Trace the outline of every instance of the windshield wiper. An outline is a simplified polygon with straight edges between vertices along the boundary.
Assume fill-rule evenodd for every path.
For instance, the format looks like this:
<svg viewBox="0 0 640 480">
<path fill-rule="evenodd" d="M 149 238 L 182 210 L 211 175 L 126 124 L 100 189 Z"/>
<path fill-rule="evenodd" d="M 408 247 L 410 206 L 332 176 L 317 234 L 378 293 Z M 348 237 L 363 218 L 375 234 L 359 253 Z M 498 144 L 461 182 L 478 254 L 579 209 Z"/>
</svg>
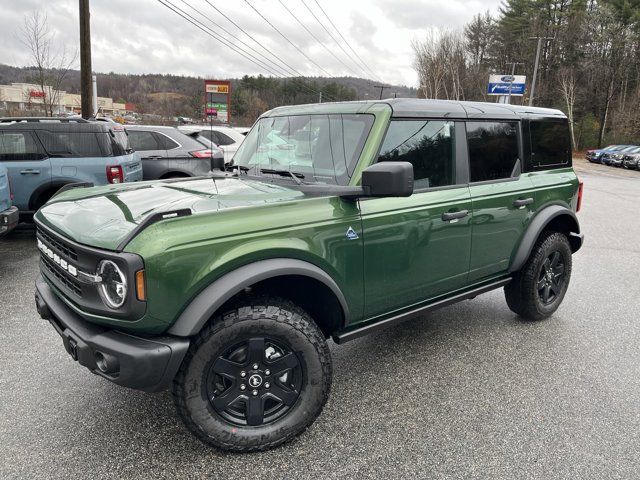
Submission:
<svg viewBox="0 0 640 480">
<path fill-rule="evenodd" d="M 248 167 L 242 165 L 232 164 L 226 164 L 225 167 L 225 171 L 231 171 L 238 170 L 238 174 L 241 172 L 246 172 L 250 170 Z"/>
<path fill-rule="evenodd" d="M 264 168 L 259 170 L 261 173 L 274 174 L 282 176 L 288 176 L 293 179 L 295 183 L 299 185 L 302 184 L 301 179 L 305 178 L 304 174 L 298 172 L 294 172 L 289 170 L 279 169 L 272 169 Z"/>
</svg>

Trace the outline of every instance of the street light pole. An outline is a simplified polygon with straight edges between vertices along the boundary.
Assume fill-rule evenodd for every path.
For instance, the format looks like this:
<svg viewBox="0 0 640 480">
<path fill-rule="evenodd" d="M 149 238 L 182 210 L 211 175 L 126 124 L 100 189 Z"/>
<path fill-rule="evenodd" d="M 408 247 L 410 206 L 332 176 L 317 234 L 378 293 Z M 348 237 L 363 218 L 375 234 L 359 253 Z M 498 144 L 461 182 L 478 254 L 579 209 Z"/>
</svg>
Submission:
<svg viewBox="0 0 640 480">
<path fill-rule="evenodd" d="M 512 77 L 513 78 L 515 74 L 515 66 L 518 65 L 524 65 L 524 63 L 522 62 L 512 62 L 511 78 Z M 507 100 L 507 104 L 511 104 L 510 103 L 511 98 L 512 92 L 513 79 L 509 84 L 509 91 Z"/>
<path fill-rule="evenodd" d="M 533 106 L 533 103 L 537 78 L 537 74 L 539 63 L 539 58 L 541 49 L 542 41 L 545 40 L 553 40 L 555 37 L 530 37 L 530 39 L 537 39 L 537 46 L 533 77 L 532 84 L 529 101 L 529 106 Z"/>
</svg>

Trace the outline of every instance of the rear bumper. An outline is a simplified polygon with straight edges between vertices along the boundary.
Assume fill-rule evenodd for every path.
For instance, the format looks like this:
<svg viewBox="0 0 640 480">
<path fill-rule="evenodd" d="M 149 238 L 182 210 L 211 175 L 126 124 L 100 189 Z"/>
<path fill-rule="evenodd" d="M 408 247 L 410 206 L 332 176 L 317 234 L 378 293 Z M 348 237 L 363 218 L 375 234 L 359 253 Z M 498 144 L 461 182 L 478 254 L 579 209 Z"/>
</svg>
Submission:
<svg viewBox="0 0 640 480">
<path fill-rule="evenodd" d="M 146 391 L 158 391 L 167 388 L 171 383 L 189 347 L 189 339 L 168 336 L 148 338 L 138 337 L 117 331 L 104 328 L 85 321 L 56 296 L 50 287 L 40 275 L 36 281 L 35 301 L 38 312 L 43 319 L 48 320 L 61 337 L 65 348 L 72 358 L 92 372 L 120 385 Z"/>
<path fill-rule="evenodd" d="M 0 213 L 0 236 L 4 235 L 13 230 L 17 226 L 19 219 L 19 213 L 18 208 L 14 206 Z"/>
</svg>

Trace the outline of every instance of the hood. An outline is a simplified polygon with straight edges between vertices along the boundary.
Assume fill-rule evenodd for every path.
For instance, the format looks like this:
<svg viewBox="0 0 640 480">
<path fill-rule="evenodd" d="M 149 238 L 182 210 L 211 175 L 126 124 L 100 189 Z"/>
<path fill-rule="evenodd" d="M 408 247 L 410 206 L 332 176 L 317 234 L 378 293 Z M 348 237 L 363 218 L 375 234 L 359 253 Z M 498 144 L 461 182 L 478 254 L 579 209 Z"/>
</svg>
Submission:
<svg viewBox="0 0 640 480">
<path fill-rule="evenodd" d="M 225 209 L 257 206 L 302 198 L 304 193 L 283 186 L 235 177 L 221 178 L 202 178 L 163 182 L 151 182 L 69 190 L 55 197 L 37 212 L 36 220 L 79 243 L 95 247 L 116 250 L 119 244 L 143 221 L 154 214 L 190 208 L 193 215 L 220 211 Z"/>
</svg>

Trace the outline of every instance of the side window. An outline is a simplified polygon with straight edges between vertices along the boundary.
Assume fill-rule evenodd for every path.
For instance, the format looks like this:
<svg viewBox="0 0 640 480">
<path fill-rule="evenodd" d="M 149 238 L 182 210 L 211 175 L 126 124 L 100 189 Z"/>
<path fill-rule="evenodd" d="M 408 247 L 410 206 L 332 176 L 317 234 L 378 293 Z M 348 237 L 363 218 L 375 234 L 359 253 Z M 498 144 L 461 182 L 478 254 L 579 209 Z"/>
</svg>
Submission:
<svg viewBox="0 0 640 480">
<path fill-rule="evenodd" d="M 179 147 L 180 145 L 165 135 L 160 133 L 156 133 L 156 136 L 161 149 L 170 150 Z"/>
<path fill-rule="evenodd" d="M 38 160 L 46 158 L 32 133 L 28 132 L 0 132 L 0 161 L 23 161 Z"/>
<path fill-rule="evenodd" d="M 199 132 L 200 135 L 217 144 L 218 144 L 217 138 L 214 133 L 210 130 L 203 130 Z"/>
<path fill-rule="evenodd" d="M 533 120 L 529 122 L 529 128 L 531 147 L 531 164 L 535 167 L 543 167 L 568 165 L 571 160 L 571 150 L 569 126 L 566 120 L 561 121 L 553 120 Z"/>
<path fill-rule="evenodd" d="M 215 132 L 218 140 L 216 143 L 220 146 L 226 146 L 235 143 L 235 141 L 231 138 L 225 134 L 221 132 Z"/>
<path fill-rule="evenodd" d="M 129 130 L 129 139 L 131 147 L 136 151 L 160 150 L 161 148 L 158 144 L 155 137 L 152 132 L 147 131 L 133 130 Z"/>
<path fill-rule="evenodd" d="M 393 120 L 389 127 L 381 149 L 378 161 L 403 161 L 410 162 L 414 169 L 414 185 L 416 189 L 446 186 L 455 184 L 455 126 L 453 122 L 436 120 Z"/>
<path fill-rule="evenodd" d="M 517 122 L 467 122 L 466 126 L 469 155 L 470 171 L 470 182 L 477 182 L 512 178 L 515 172 L 519 156 Z"/>
<path fill-rule="evenodd" d="M 72 158 L 91 157 L 103 157 L 105 154 L 101 148 L 95 132 L 59 131 L 38 130 L 37 134 L 49 156 L 54 157 Z"/>
</svg>

